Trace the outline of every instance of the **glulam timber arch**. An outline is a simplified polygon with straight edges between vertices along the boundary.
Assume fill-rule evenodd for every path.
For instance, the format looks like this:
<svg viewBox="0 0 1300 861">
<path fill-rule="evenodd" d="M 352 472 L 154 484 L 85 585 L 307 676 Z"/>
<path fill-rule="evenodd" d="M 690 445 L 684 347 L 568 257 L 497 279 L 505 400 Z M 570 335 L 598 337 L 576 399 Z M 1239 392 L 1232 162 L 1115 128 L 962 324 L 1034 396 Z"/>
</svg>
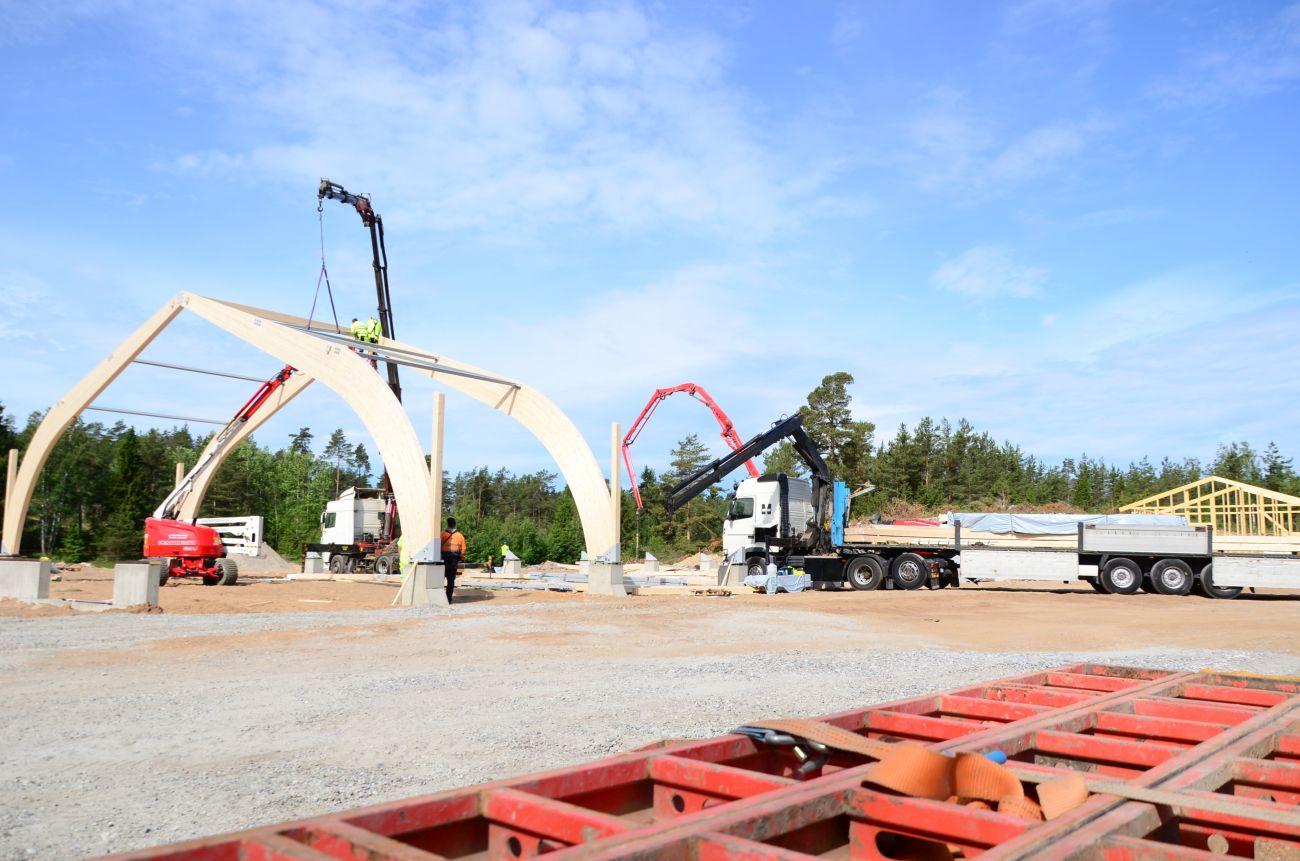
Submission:
<svg viewBox="0 0 1300 861">
<path fill-rule="evenodd" d="M 417 550 L 431 544 L 438 531 L 422 447 L 406 413 L 380 375 L 347 344 L 319 331 L 310 331 L 306 319 L 182 292 L 156 313 L 51 408 L 36 431 L 6 496 L 1 554 L 17 555 L 30 501 L 40 471 L 62 432 L 181 311 L 189 311 L 297 369 L 294 387 L 266 404 L 241 432 L 244 437 L 286 405 L 311 382 L 319 382 L 338 394 L 366 426 L 388 471 L 400 511 L 408 547 Z M 573 494 L 590 556 L 605 556 L 615 550 L 617 535 L 608 489 L 591 449 L 572 422 L 554 403 L 533 388 L 401 342 L 385 339 L 378 347 L 449 388 L 460 391 L 517 420 L 541 442 L 553 459 Z M 209 484 L 204 481 L 184 502 L 182 516 L 193 517 Z"/>
</svg>

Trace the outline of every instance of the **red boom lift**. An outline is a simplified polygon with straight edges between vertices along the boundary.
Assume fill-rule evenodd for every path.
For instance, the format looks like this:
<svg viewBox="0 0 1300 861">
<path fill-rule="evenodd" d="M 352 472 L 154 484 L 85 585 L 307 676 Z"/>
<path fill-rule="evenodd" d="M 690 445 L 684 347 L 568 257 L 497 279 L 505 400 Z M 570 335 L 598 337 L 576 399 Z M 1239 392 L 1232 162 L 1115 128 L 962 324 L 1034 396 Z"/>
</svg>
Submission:
<svg viewBox="0 0 1300 861">
<path fill-rule="evenodd" d="M 237 579 L 238 569 L 234 560 L 227 558 L 218 532 L 210 527 L 175 519 L 182 501 L 193 488 L 196 478 L 219 461 L 223 453 L 234 441 L 238 431 L 274 392 L 284 384 L 296 370 L 287 365 L 275 375 L 263 383 L 257 391 L 239 410 L 231 421 L 218 432 L 215 445 L 203 456 L 145 522 L 144 557 L 149 558 L 162 558 L 166 563 L 160 575 L 160 583 L 164 585 L 169 577 L 201 576 L 205 585 L 233 585 Z"/>
<path fill-rule="evenodd" d="M 644 509 L 638 481 L 630 453 L 630 447 L 635 441 L 660 403 L 675 393 L 684 392 L 708 407 L 721 427 L 721 436 L 733 451 L 739 449 L 743 443 L 729 417 L 703 387 L 690 382 L 671 387 L 657 389 L 623 438 L 622 454 L 638 511 Z M 757 478 L 761 474 L 750 458 L 744 463 L 751 477 Z"/>
</svg>

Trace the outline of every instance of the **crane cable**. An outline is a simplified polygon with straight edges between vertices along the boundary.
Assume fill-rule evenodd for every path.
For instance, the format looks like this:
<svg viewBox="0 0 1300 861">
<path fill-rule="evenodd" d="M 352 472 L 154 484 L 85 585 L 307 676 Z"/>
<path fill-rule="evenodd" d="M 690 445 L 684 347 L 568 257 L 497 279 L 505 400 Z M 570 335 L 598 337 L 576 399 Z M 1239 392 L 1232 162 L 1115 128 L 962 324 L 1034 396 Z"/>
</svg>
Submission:
<svg viewBox="0 0 1300 861">
<path fill-rule="evenodd" d="M 319 296 L 319 291 L 322 283 L 324 283 L 331 308 L 336 333 L 342 334 L 339 323 L 326 264 L 324 228 L 323 223 L 323 201 L 319 200 L 317 208 L 320 234 L 321 266 L 313 299 L 307 322 L 307 328 L 309 332 L 314 318 L 314 313 Z"/>
</svg>

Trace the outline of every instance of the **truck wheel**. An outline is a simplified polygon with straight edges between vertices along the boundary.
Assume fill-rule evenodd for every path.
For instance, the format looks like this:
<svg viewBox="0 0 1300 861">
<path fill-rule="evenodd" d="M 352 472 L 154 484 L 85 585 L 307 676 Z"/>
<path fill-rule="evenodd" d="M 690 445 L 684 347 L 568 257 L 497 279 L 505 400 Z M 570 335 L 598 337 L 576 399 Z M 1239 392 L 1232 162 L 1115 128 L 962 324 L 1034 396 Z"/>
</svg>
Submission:
<svg viewBox="0 0 1300 861">
<path fill-rule="evenodd" d="M 1200 577 L 1196 585 L 1199 591 L 1208 597 L 1222 599 L 1231 599 L 1237 597 L 1243 591 L 1242 587 L 1220 587 L 1214 585 L 1212 577 L 1212 563 L 1207 563 L 1202 570 Z"/>
<path fill-rule="evenodd" d="M 881 584 L 885 575 L 884 566 L 879 558 L 871 556 L 862 556 L 854 559 L 849 563 L 846 572 L 846 579 L 854 590 L 869 591 L 877 589 Z"/>
<path fill-rule="evenodd" d="M 903 553 L 894 559 L 891 565 L 891 577 L 897 589 L 914 590 L 926 584 L 930 575 L 930 564 L 928 560 L 916 553 Z"/>
<path fill-rule="evenodd" d="M 746 576 L 764 576 L 766 573 L 766 561 L 761 557 L 754 556 L 746 560 Z"/>
<path fill-rule="evenodd" d="M 1139 589 L 1143 579 L 1143 575 L 1138 565 L 1130 559 L 1124 558 L 1116 558 L 1110 560 L 1103 568 L 1100 577 L 1103 586 L 1108 593 L 1113 594 L 1131 595 Z"/>
<path fill-rule="evenodd" d="M 328 564 L 329 571 L 333 574 L 340 574 L 345 573 L 345 558 L 337 554 L 332 554 Z"/>
<path fill-rule="evenodd" d="M 392 572 L 395 561 L 394 557 L 387 555 L 377 557 L 374 563 L 374 573 L 380 577 L 388 577 Z"/>
<path fill-rule="evenodd" d="M 1101 582 L 1099 578 L 1087 578 L 1086 582 L 1097 592 L 1103 594 L 1108 594 L 1106 589 Z"/>
<path fill-rule="evenodd" d="M 1190 567 L 1186 562 L 1176 559 L 1163 559 L 1156 562 L 1152 569 L 1150 577 L 1153 587 L 1158 594 L 1184 596 L 1190 591 L 1194 581 L 1194 577 Z"/>
</svg>

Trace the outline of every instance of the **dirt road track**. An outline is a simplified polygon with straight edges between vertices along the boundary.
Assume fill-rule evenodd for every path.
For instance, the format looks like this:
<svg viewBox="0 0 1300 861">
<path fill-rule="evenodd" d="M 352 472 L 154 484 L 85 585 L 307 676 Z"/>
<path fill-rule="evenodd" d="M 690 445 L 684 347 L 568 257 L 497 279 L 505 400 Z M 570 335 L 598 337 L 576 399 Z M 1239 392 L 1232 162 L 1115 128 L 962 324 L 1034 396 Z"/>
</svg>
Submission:
<svg viewBox="0 0 1300 861">
<path fill-rule="evenodd" d="M 966 589 L 937 593 L 853 593 L 711 598 L 643 598 L 621 601 L 573 596 L 482 593 L 448 611 L 376 611 L 163 615 L 104 614 L 42 619 L 0 619 L 0 858 L 66 858 L 117 851 L 440 789 L 588 759 L 667 736 L 686 737 L 723 731 L 750 717 L 819 713 L 1085 658 L 1143 665 L 1300 674 L 1299 602 L 1271 598 L 1229 602 L 1145 596 L 1117 598 L 1082 592 Z"/>
</svg>

